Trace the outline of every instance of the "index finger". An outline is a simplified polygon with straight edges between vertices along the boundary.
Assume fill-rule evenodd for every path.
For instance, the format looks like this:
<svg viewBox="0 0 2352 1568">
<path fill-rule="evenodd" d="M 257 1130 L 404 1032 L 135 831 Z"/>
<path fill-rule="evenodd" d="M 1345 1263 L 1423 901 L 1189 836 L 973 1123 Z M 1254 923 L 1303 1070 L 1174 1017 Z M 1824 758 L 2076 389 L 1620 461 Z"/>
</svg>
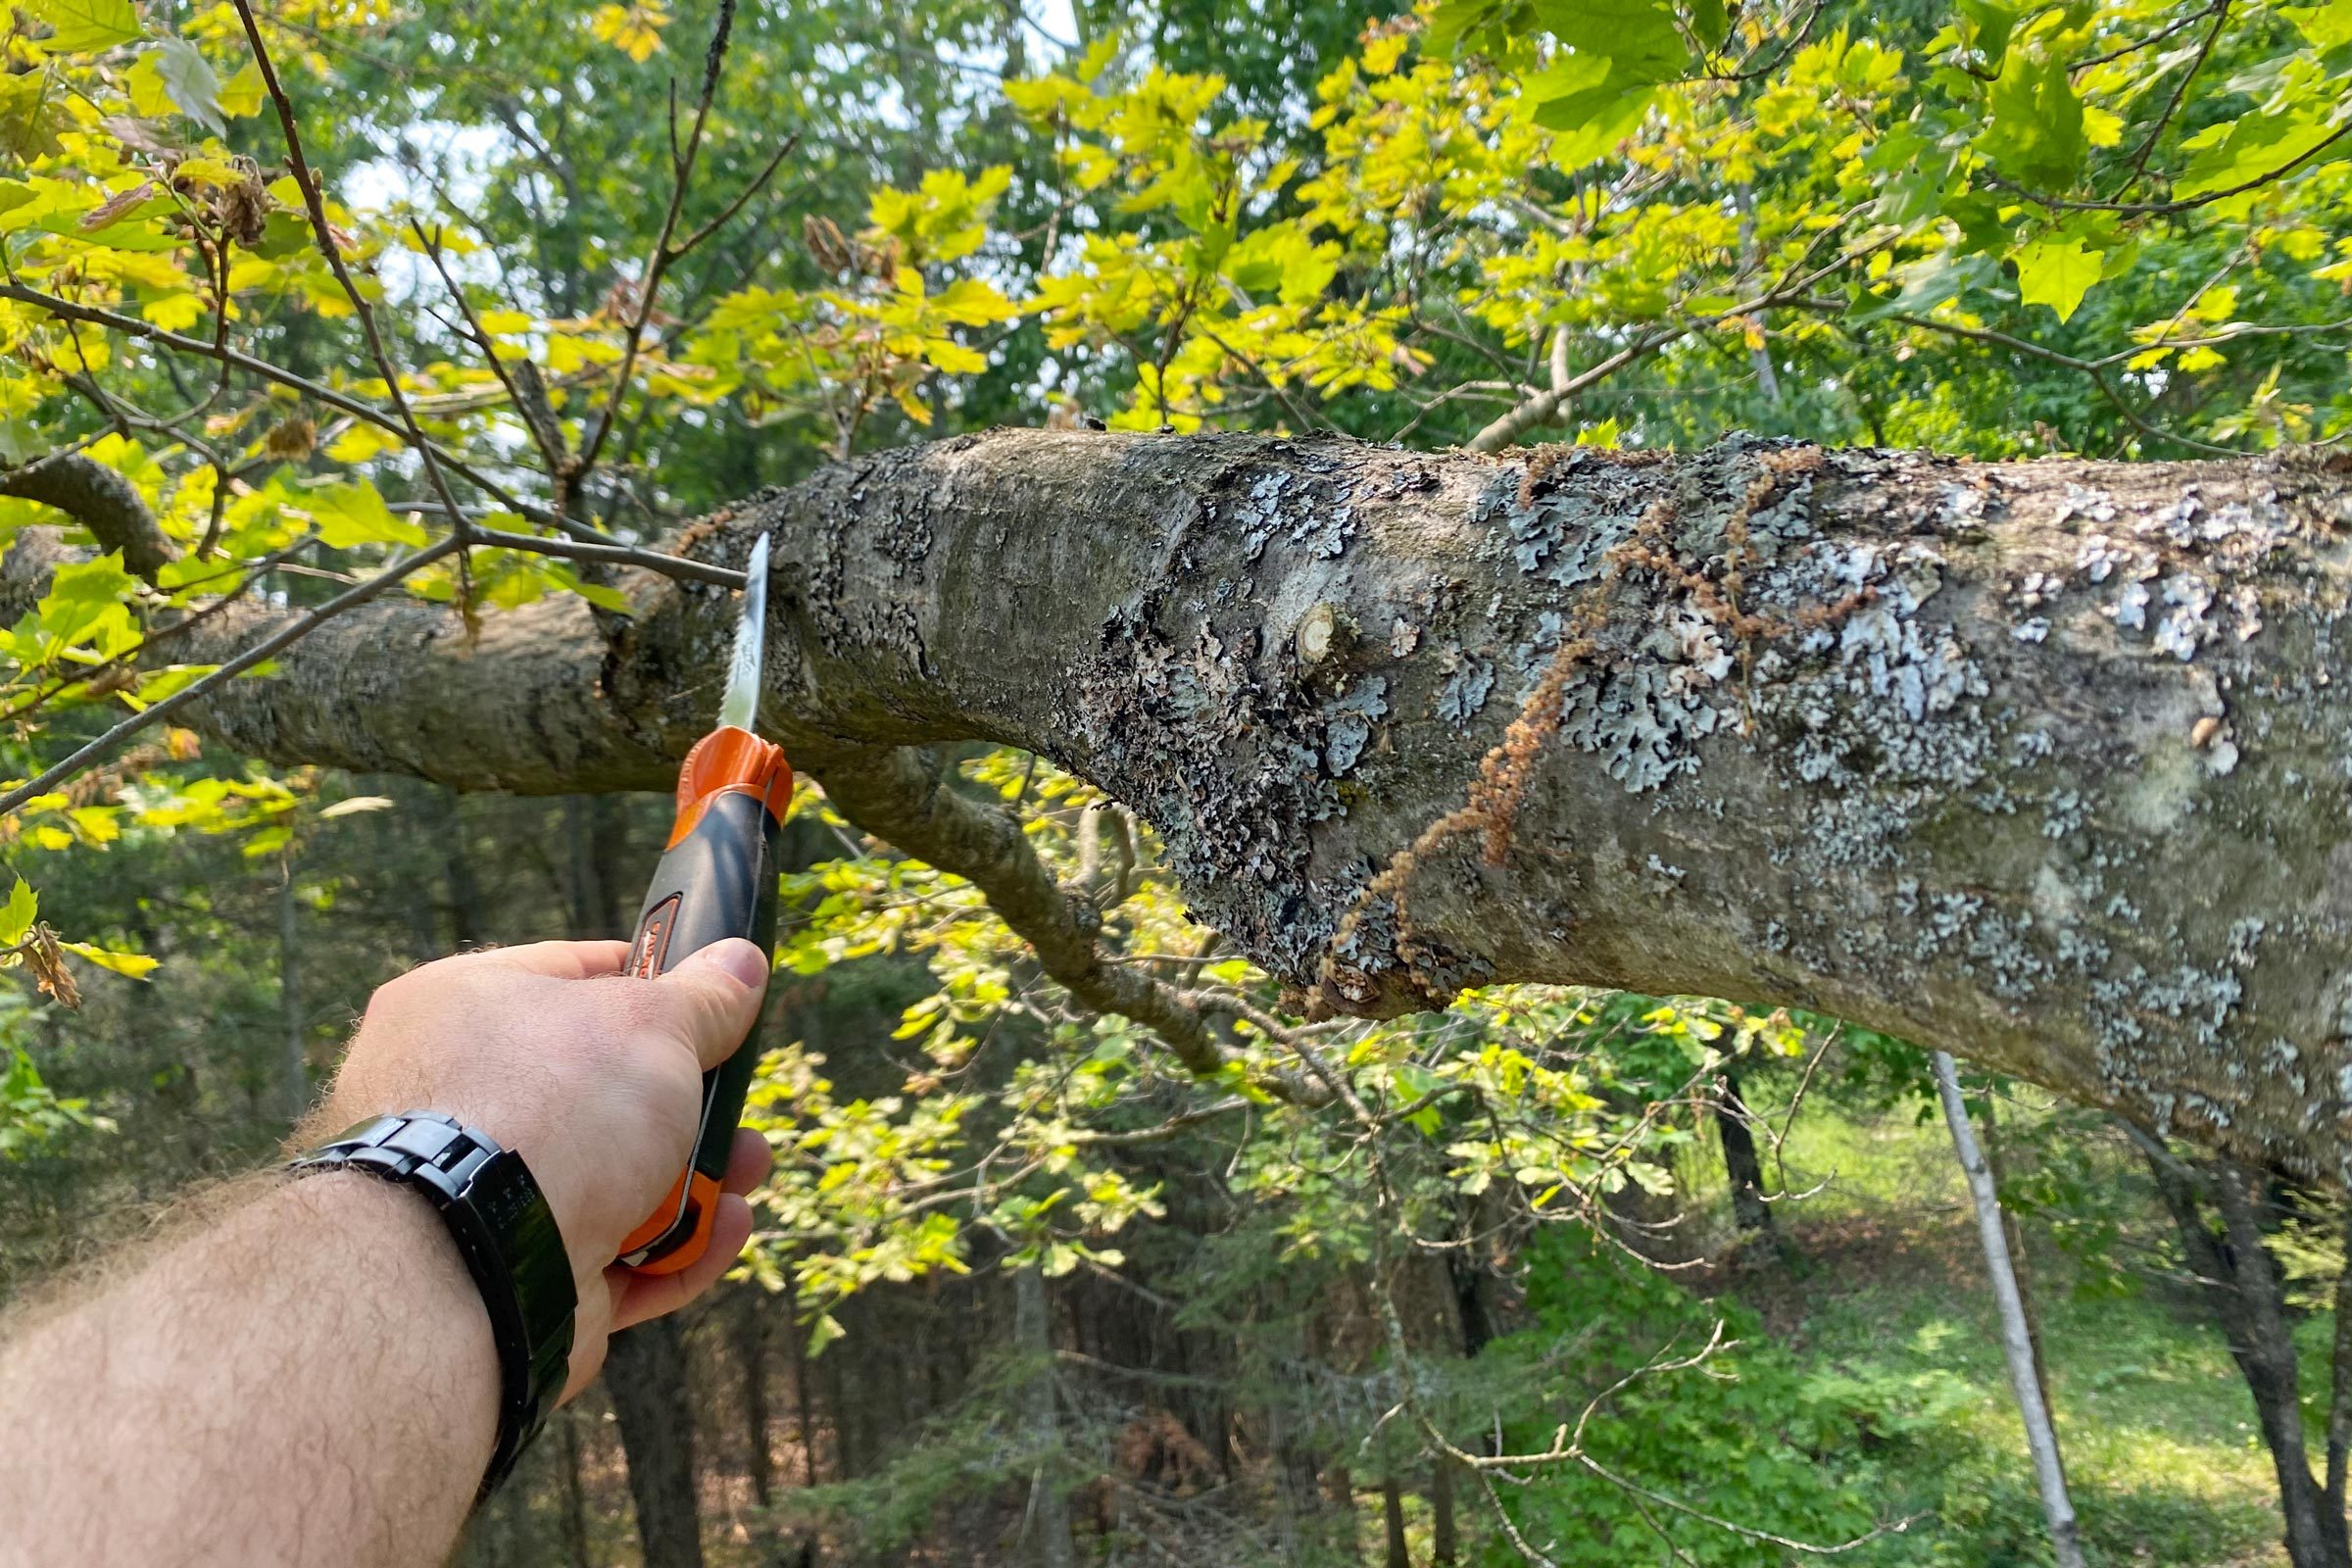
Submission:
<svg viewBox="0 0 2352 1568">
<path fill-rule="evenodd" d="M 471 956 L 482 962 L 496 963 L 558 979 L 594 979 L 620 973 L 631 944 L 617 940 L 592 940 L 588 941 L 551 941 L 495 949 Z"/>
</svg>

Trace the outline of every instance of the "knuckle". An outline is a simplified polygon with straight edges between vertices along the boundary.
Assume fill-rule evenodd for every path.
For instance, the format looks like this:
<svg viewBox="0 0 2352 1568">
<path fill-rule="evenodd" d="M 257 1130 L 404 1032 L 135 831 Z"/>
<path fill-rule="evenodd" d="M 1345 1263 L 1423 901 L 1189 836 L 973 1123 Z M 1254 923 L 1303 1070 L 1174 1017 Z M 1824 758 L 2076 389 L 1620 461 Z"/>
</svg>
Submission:
<svg viewBox="0 0 2352 1568">
<path fill-rule="evenodd" d="M 408 971 L 381 984 L 370 994 L 364 1011 L 364 1018 L 368 1021 L 379 1021 L 387 1016 L 410 1010 L 424 993 L 427 983 L 424 978 L 431 965 Z"/>
</svg>

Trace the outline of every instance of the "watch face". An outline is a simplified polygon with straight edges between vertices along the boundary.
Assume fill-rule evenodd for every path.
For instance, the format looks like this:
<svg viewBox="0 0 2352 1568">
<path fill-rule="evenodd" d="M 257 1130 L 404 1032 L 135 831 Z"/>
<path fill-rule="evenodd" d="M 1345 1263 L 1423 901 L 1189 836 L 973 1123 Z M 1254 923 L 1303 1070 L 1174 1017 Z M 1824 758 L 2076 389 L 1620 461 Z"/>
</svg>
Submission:
<svg viewBox="0 0 2352 1568">
<path fill-rule="evenodd" d="M 508 1150 L 491 1158 L 474 1174 L 464 1196 L 501 1237 L 502 1242 L 521 1223 L 539 1196 L 519 1167 L 519 1157 Z"/>
<path fill-rule="evenodd" d="M 560 1325 L 568 1351 L 570 1318 L 577 1300 L 567 1252 L 561 1231 L 519 1153 L 506 1150 L 484 1165 L 471 1182 L 469 1200 L 491 1228 L 514 1285 L 525 1330 L 535 1346 L 543 1343 Z"/>
</svg>

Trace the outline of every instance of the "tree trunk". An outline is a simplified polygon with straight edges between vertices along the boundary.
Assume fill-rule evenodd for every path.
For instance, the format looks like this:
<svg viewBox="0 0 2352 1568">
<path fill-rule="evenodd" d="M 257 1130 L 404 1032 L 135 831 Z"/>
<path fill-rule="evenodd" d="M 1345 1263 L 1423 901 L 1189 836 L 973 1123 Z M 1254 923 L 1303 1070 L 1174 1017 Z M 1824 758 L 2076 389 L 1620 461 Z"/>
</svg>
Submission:
<svg viewBox="0 0 2352 1568">
<path fill-rule="evenodd" d="M 496 939 L 475 868 L 475 851 L 467 841 L 462 801 L 446 793 L 434 792 L 434 832 L 443 850 L 443 864 L 451 924 L 450 952 L 470 952 Z"/>
<path fill-rule="evenodd" d="M 1498 1298 L 1498 1276 L 1495 1261 L 1508 1212 L 1499 1194 L 1492 1187 L 1470 1200 L 1461 1246 L 1446 1249 L 1443 1256 L 1455 1306 L 1461 1355 L 1472 1359 L 1505 1330 Z"/>
<path fill-rule="evenodd" d="M 763 1509 L 772 1505 L 774 1477 L 767 1377 L 768 1309 L 771 1303 L 766 1293 L 755 1284 L 736 1288 L 733 1309 L 734 1340 L 743 1387 L 742 1413 L 744 1417 L 748 1475 L 757 1503 Z"/>
<path fill-rule="evenodd" d="M 410 958 L 418 964 L 445 955 L 428 881 L 416 872 L 421 851 L 429 845 L 432 831 L 424 805 L 434 786 L 399 777 L 388 782 L 388 792 L 395 805 L 393 810 L 370 813 L 379 860 L 387 867 L 407 929 Z"/>
<path fill-rule="evenodd" d="M 1353 1476 L 1347 1463 L 1330 1464 L 1322 1476 L 1328 1508 L 1321 1521 L 1324 1547 L 1345 1562 L 1360 1561 L 1360 1531 Z"/>
<path fill-rule="evenodd" d="M 2197 464 L 1975 463 L 1735 439 L 1700 453 L 1418 454 L 1332 440 L 1003 430 L 858 460 L 697 524 L 679 543 L 699 559 L 740 562 L 755 531 L 774 534 L 767 723 L 854 817 L 918 841 L 956 816 L 927 766 L 895 766 L 889 749 L 979 739 L 1035 749 L 1134 808 L 1159 831 L 1194 913 L 1327 1009 L 1394 1014 L 1491 981 L 1566 981 L 1807 1006 L 1972 1058 L 2159 1126 L 2340 1184 L 2352 1171 L 2335 1086 L 2352 1054 L 2338 1021 L 2352 974 L 2351 834 L 2337 760 L 2352 742 L 2352 645 L 2337 636 L 2352 565 L 2337 542 L 2352 497 L 2340 461 L 2289 455 Z M 466 625 L 448 608 L 383 599 L 328 622 L 278 659 L 276 675 L 224 686 L 194 716 L 215 738 L 249 754 L 541 793 L 663 787 L 708 717 L 708 678 L 735 606 L 710 586 L 619 572 L 629 618 L 558 598 Z M 175 644 L 175 659 L 220 658 L 288 613 L 242 601 Z M 1087 973 L 1092 945 L 1058 954 L 1031 923 L 1041 956 Z M 997 854 L 997 830 L 943 847 Z"/>
<path fill-rule="evenodd" d="M 2330 1385 L 2323 1505 L 2327 1519 L 2340 1521 L 2346 1518 L 2347 1462 L 2352 1462 L 2352 1222 L 2347 1222 L 2339 1233 L 2345 1247 L 2346 1265 L 2340 1269 L 2333 1293 Z"/>
<path fill-rule="evenodd" d="M 2034 1469 L 2054 1556 L 2059 1568 L 2084 1568 L 2076 1518 L 2065 1481 L 2053 1423 L 2036 1378 L 2034 1356 L 1992 1179 L 1974 1135 L 1952 1058 L 1946 1052 L 1933 1053 L 1934 1071 L 1948 1127 L 1969 1187 L 2001 1325 L 2003 1348 Z"/>
<path fill-rule="evenodd" d="M 563 801 L 562 811 L 565 845 L 564 879 L 568 928 L 574 941 L 615 934 L 612 916 L 616 902 L 607 890 L 607 872 L 610 861 L 597 832 L 595 820 L 600 803 L 610 810 L 612 804 L 593 797 L 569 796 Z"/>
<path fill-rule="evenodd" d="M 2001 1203 L 2000 1212 L 2034 1364 L 2035 1379 L 2045 1408 L 2053 1408 L 2047 1363 L 2043 1346 L 2031 1264 L 2022 1228 L 2016 1214 Z M 2006 1181 L 2000 1147 L 1995 1095 L 1988 1093 L 1984 1098 L 1983 1151 L 1997 1198 Z M 2063 1452 L 2059 1456 L 2063 1474 Z"/>
<path fill-rule="evenodd" d="M 1394 1475 L 1383 1478 L 1382 1493 L 1385 1548 L 1385 1568 L 1412 1568 L 1406 1536 L 1401 1485 Z"/>
<path fill-rule="evenodd" d="M 563 1541 L 567 1560 L 574 1568 L 593 1568 L 590 1558 L 579 1437 L 579 1416 L 576 1407 L 564 1410 L 556 1418 L 561 1440 L 562 1518 Z"/>
<path fill-rule="evenodd" d="M 803 1455 L 803 1485 L 812 1487 L 819 1483 L 816 1428 L 807 1350 L 807 1331 L 795 1316 L 788 1324 L 788 1339 L 796 1411 L 797 1433 Z"/>
<path fill-rule="evenodd" d="M 300 951 L 299 910 L 294 882 L 294 857 L 290 846 L 281 859 L 281 880 L 277 895 L 279 953 L 279 1004 L 282 1032 L 282 1062 L 284 1109 L 289 1126 L 300 1122 L 310 1109 L 311 1092 L 308 1054 L 308 1030 L 300 984 Z"/>
<path fill-rule="evenodd" d="M 1443 1455 L 1433 1458 L 1429 1494 L 1432 1516 L 1432 1561 L 1435 1568 L 1453 1568 L 1457 1560 L 1458 1548 L 1454 1489 L 1453 1460 Z"/>
<path fill-rule="evenodd" d="M 703 1568 L 694 1453 L 694 1416 L 682 1335 L 674 1316 L 653 1320 L 612 1336 L 603 1375 L 616 1415 L 646 1568 Z"/>
<path fill-rule="evenodd" d="M 1759 1234 L 1777 1240 L 1773 1211 L 1764 1195 L 1764 1175 L 1750 1124 L 1750 1114 L 1736 1074 L 1728 1064 L 1720 1074 L 1722 1088 L 1715 1118 L 1721 1142 L 1737 1229 L 1742 1232 Z"/>
<path fill-rule="evenodd" d="M 2259 1424 L 2278 1478 L 2288 1555 L 2295 1568 L 2343 1568 L 2346 1560 L 2346 1522 L 2340 1509 L 2330 1514 L 2310 1468 L 2299 1391 L 2298 1365 L 2291 1331 L 2286 1320 L 2282 1279 L 2266 1246 L 2258 1213 L 2262 1194 L 2258 1176 L 2225 1164 L 2214 1171 L 2213 1187 L 2236 1279 L 2241 1313 L 2232 1348 L 2255 1397 Z"/>
<path fill-rule="evenodd" d="M 858 1419 L 847 1396 L 843 1368 L 847 1355 L 837 1353 L 822 1355 L 823 1383 L 833 1446 L 833 1479 L 837 1481 L 851 1480 L 861 1474 L 865 1455 L 859 1443 Z"/>
<path fill-rule="evenodd" d="M 2198 1172 L 2180 1161 L 2153 1134 L 2127 1122 L 2127 1129 L 2141 1150 L 2160 1197 L 2174 1220 L 2191 1274 L 2197 1279 L 2250 1393 L 2278 1481 L 2289 1558 L 2295 1568 L 2345 1568 L 2346 1529 L 2342 1508 L 2329 1502 L 2327 1486 L 2313 1482 L 2304 1440 L 2297 1374 L 2277 1269 L 2272 1265 L 2248 1193 L 2253 1179 L 2223 1161 Z M 2224 1216 L 2224 1233 L 2217 1236 L 2200 1211 L 2200 1196 L 2210 1196 Z"/>
<path fill-rule="evenodd" d="M 1014 1340 L 1018 1351 L 1031 1366 L 1024 1396 L 1029 1440 L 1041 1453 L 1032 1471 L 1026 1523 L 1041 1568 L 1074 1568 L 1075 1550 L 1066 1494 L 1058 1476 L 1061 1441 L 1058 1424 L 1055 1367 L 1048 1298 L 1042 1270 L 1034 1264 L 1015 1273 L 1016 1311 Z"/>
</svg>

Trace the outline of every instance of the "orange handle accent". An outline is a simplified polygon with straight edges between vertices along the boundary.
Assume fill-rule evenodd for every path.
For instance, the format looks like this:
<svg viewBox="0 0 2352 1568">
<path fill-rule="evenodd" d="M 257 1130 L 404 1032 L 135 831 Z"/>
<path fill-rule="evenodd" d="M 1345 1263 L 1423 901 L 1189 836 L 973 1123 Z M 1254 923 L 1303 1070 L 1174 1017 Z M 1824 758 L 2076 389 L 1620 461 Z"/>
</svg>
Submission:
<svg viewBox="0 0 2352 1568">
<path fill-rule="evenodd" d="M 677 812 L 666 847 L 673 848 L 686 838 L 711 800 L 726 793 L 747 793 L 761 798 L 769 813 L 782 822 L 791 798 L 793 774 L 782 748 L 731 724 L 713 729 L 695 744 L 681 767 L 676 795 Z"/>
<path fill-rule="evenodd" d="M 665 1253 L 629 1267 L 633 1273 L 652 1277 L 683 1271 L 701 1257 L 707 1250 L 713 1230 L 720 1186 L 714 1179 L 691 1169 L 683 1174 L 654 1213 L 624 1240 L 620 1250 L 623 1256 L 651 1244 L 664 1233 L 684 1202 L 692 1207 L 691 1230 Z"/>
</svg>

